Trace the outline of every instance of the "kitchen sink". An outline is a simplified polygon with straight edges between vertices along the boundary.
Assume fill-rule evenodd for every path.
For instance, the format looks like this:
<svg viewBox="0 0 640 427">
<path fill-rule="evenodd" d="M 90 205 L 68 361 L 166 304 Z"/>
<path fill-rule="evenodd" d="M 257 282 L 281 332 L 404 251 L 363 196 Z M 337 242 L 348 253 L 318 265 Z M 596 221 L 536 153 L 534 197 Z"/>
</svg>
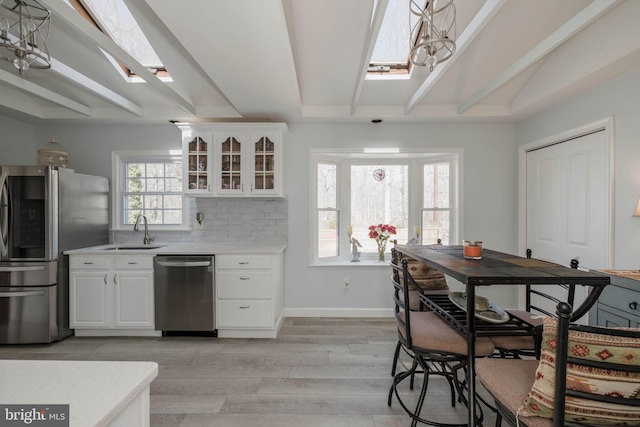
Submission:
<svg viewBox="0 0 640 427">
<path fill-rule="evenodd" d="M 106 248 L 106 250 L 146 250 L 162 248 L 163 247 L 167 245 L 144 245 L 136 246 L 128 245 L 124 245 L 122 246 L 117 246 L 109 248 Z"/>
</svg>

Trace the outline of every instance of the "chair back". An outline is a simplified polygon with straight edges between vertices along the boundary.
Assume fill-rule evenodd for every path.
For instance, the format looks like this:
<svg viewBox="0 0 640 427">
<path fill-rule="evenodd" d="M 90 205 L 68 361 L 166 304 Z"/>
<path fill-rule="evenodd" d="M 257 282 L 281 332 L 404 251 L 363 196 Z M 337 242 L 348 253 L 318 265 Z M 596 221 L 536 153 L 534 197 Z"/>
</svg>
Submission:
<svg viewBox="0 0 640 427">
<path fill-rule="evenodd" d="M 572 307 L 564 302 L 557 305 L 558 319 L 553 417 L 554 426 L 574 426 L 591 425 L 586 420 L 584 424 L 566 421 L 565 404 L 572 399 L 584 399 L 593 403 L 583 402 L 579 405 L 588 408 L 598 408 L 601 412 L 604 405 L 618 405 L 629 407 L 630 412 L 640 413 L 640 397 L 637 392 L 640 388 L 640 361 L 634 358 L 640 351 L 640 329 L 621 329 L 585 326 L 571 323 Z M 620 374 L 630 385 L 625 388 L 636 390 L 626 395 L 622 392 L 608 393 L 603 391 L 604 386 L 595 384 L 595 379 L 600 371 L 605 378 Z M 623 357 L 619 359 L 613 347 L 624 341 L 628 347 L 630 339 L 634 342 L 622 353 Z M 592 357 L 588 352 L 598 347 L 601 351 Z M 596 343 L 592 349 L 588 348 L 590 342 Z M 578 335 L 571 336 L 570 331 Z M 629 351 L 632 346 L 634 354 Z M 569 367 L 571 374 L 567 376 Z M 590 416 L 586 413 L 585 420 Z M 582 372 L 587 373 L 582 377 Z M 609 381 L 617 381 L 608 378 Z"/>
<path fill-rule="evenodd" d="M 397 252 L 393 247 L 392 252 L 392 260 L 391 264 L 392 270 L 393 297 L 394 303 L 394 314 L 399 328 L 403 329 L 401 336 L 405 336 L 406 344 L 408 348 L 412 347 L 410 320 L 409 284 L 408 263 L 404 258 L 399 265 Z"/>
<path fill-rule="evenodd" d="M 564 285 L 548 286 L 548 285 L 537 287 L 534 285 L 526 284 L 526 293 L 525 310 L 531 313 L 555 317 L 554 309 L 559 304 L 564 302 L 568 304 L 573 307 L 575 303 L 575 289 L 576 285 Z M 578 260 L 572 259 L 570 263 L 571 268 L 578 269 Z M 532 250 L 527 248 L 526 255 L 527 259 L 532 257 Z"/>
</svg>

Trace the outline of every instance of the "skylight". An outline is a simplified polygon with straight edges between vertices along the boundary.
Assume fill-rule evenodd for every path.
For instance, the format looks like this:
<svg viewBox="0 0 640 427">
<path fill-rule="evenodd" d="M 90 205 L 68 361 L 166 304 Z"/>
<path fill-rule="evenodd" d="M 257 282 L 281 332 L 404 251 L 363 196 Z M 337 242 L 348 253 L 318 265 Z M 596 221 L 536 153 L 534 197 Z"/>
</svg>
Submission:
<svg viewBox="0 0 640 427">
<path fill-rule="evenodd" d="M 370 60 L 369 75 L 386 74 L 408 74 L 408 61 L 410 50 L 410 31 L 417 20 L 416 16 L 410 14 L 410 0 L 389 0 L 375 46 Z"/>
<path fill-rule="evenodd" d="M 141 64 L 147 68 L 153 73 L 161 72 L 166 75 L 166 71 L 163 64 L 133 16 L 125 4 L 124 0 L 80 0 L 99 28 L 113 39 L 119 46 L 133 57 Z M 129 75 L 131 76 L 135 74 L 129 70 Z"/>
</svg>

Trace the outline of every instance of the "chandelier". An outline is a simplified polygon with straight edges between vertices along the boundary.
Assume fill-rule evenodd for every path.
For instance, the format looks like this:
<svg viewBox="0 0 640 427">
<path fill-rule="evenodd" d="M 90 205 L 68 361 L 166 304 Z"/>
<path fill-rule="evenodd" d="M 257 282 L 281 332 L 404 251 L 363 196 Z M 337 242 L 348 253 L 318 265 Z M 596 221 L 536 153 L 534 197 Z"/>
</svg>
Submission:
<svg viewBox="0 0 640 427">
<path fill-rule="evenodd" d="M 456 11 L 453 0 L 427 0 L 423 8 L 417 3 L 425 0 L 410 0 L 410 12 L 418 18 L 411 30 L 410 47 L 411 49 L 409 59 L 412 64 L 419 66 L 427 66 L 431 72 L 437 64 L 445 61 L 451 57 L 456 49 L 455 39 L 456 35 Z"/>
<path fill-rule="evenodd" d="M 0 49 L 0 58 L 13 63 L 22 76 L 28 68 L 40 69 L 47 69 L 51 67 L 51 61 L 47 45 L 47 40 L 49 36 L 51 13 L 36 0 L 0 0 L 0 47 L 7 50 Z"/>
</svg>

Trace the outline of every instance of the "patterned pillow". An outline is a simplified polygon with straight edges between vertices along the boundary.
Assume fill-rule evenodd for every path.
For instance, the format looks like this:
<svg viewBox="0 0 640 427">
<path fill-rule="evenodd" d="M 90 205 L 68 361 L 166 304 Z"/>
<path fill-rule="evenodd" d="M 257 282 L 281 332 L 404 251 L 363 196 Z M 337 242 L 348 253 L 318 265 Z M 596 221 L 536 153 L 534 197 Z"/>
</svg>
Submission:
<svg viewBox="0 0 640 427">
<path fill-rule="evenodd" d="M 637 329 L 638 335 L 632 338 L 569 330 L 568 356 L 586 360 L 606 361 L 619 364 L 636 365 L 640 364 L 640 329 Z M 552 418 L 555 377 L 555 360 L 557 340 L 557 319 L 548 317 L 544 321 L 541 357 L 533 387 L 518 411 L 518 417 L 533 416 Z M 567 388 L 602 395 L 640 399 L 640 374 L 568 363 L 567 368 Z M 565 420 L 593 426 L 640 426 L 640 407 L 634 407 L 566 396 Z"/>
<path fill-rule="evenodd" d="M 408 262 L 408 271 L 411 277 L 413 278 L 417 285 L 426 290 L 439 290 L 448 289 L 448 287 L 444 274 L 438 270 L 430 267 L 410 257 L 405 257 Z M 404 276 L 401 269 L 399 272 L 399 278 L 401 284 Z"/>
</svg>

